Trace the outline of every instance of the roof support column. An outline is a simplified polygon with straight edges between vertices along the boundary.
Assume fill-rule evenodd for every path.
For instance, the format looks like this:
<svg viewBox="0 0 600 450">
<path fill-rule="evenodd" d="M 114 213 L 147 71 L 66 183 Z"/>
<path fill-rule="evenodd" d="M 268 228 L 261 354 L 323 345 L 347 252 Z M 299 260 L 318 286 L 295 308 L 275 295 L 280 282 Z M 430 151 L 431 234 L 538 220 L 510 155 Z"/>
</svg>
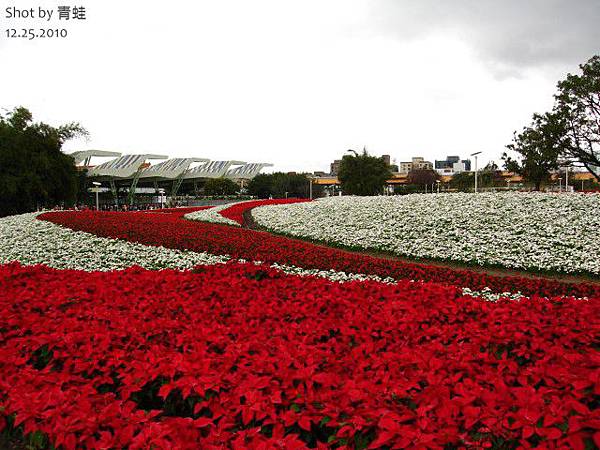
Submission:
<svg viewBox="0 0 600 450">
<path fill-rule="evenodd" d="M 118 195 L 118 189 L 116 185 L 114 180 L 109 180 L 109 183 L 112 195 L 116 205 L 119 206 Z"/>
</svg>

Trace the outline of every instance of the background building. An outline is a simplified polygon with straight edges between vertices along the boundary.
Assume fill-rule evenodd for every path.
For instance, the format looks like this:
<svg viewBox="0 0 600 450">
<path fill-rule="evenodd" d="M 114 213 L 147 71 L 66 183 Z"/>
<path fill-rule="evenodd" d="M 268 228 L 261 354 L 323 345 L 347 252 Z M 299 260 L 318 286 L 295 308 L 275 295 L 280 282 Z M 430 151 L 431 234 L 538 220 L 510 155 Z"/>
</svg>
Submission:
<svg viewBox="0 0 600 450">
<path fill-rule="evenodd" d="M 399 167 L 399 174 L 406 174 L 413 170 L 433 170 L 433 165 L 430 161 L 425 161 L 423 157 L 413 157 L 410 162 L 400 162 Z"/>
<path fill-rule="evenodd" d="M 435 160 L 435 170 L 441 175 L 447 175 L 451 176 L 455 174 L 467 171 L 471 171 L 471 161 L 467 159 L 468 160 L 460 160 L 459 156 L 447 156 L 446 160 Z"/>
<path fill-rule="evenodd" d="M 337 177 L 341 163 L 341 159 L 339 160 L 334 160 L 330 165 L 330 174 Z"/>
</svg>

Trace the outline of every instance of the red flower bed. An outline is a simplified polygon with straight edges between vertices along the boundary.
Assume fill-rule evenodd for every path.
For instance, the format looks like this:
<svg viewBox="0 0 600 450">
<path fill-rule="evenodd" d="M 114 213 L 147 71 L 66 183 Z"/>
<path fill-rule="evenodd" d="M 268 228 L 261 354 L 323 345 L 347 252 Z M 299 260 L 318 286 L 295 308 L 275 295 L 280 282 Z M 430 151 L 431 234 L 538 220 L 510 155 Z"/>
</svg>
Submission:
<svg viewBox="0 0 600 450">
<path fill-rule="evenodd" d="M 134 269 L 109 273 L 64 271 L 15 265 L 0 266 L 0 412 L 13 427 L 23 426 L 23 433 L 44 432 L 54 446 L 98 448 L 293 448 L 333 446 L 439 448 L 446 446 L 469 446 L 581 448 L 600 444 L 599 371 L 600 358 L 597 349 L 599 300 L 541 300 L 489 302 L 460 296 L 457 288 L 406 282 L 394 286 L 373 282 L 336 283 L 317 278 L 287 276 L 266 267 L 232 264 L 200 268 L 201 273 Z"/>
<path fill-rule="evenodd" d="M 164 214 L 151 214 L 85 211 L 75 212 L 64 211 L 43 214 L 38 217 L 75 230 L 90 232 L 97 235 L 175 249 L 184 249 L 221 255 L 226 254 L 236 258 L 292 265 L 310 269 L 335 270 L 350 273 L 361 273 L 394 278 L 433 281 L 474 289 L 490 288 L 496 292 L 520 292 L 526 295 L 556 296 L 560 295 L 589 296 L 600 296 L 600 285 L 585 283 L 575 284 L 539 278 L 535 279 L 516 277 L 493 276 L 467 270 L 460 270 L 395 261 L 313 244 L 306 242 L 259 231 L 185 220 L 182 213 Z"/>
<path fill-rule="evenodd" d="M 226 209 L 220 211 L 219 213 L 224 217 L 234 221 L 241 225 L 244 225 L 244 213 L 249 210 L 256 207 L 261 206 L 277 204 L 287 204 L 311 201 L 306 199 L 272 199 L 270 200 L 261 200 L 238 203 Z"/>
<path fill-rule="evenodd" d="M 154 213 L 175 214 L 180 216 L 192 212 L 211 208 L 214 206 L 198 206 L 194 207 L 183 207 L 167 208 L 150 210 L 136 211 L 143 213 Z"/>
</svg>

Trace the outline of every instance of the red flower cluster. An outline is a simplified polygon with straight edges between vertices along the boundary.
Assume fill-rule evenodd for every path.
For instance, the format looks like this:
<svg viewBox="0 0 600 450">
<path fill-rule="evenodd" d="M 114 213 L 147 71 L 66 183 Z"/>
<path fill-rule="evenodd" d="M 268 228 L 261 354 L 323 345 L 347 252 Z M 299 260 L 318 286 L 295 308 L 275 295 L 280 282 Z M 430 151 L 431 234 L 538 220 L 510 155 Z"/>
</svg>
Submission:
<svg viewBox="0 0 600 450">
<path fill-rule="evenodd" d="M 256 207 L 277 204 L 284 204 L 306 202 L 311 200 L 303 199 L 272 199 L 268 200 L 261 200 L 239 203 L 235 204 L 230 207 L 220 211 L 219 213 L 224 217 L 234 221 L 241 225 L 245 225 L 244 213 Z"/>
<path fill-rule="evenodd" d="M 555 296 L 570 295 L 581 297 L 600 296 L 600 285 L 588 283 L 577 284 L 546 279 L 502 276 L 494 276 L 479 272 L 408 263 L 341 250 L 264 232 L 209 223 L 190 221 L 181 218 L 186 213 L 176 209 L 172 214 L 150 214 L 123 212 L 68 211 L 46 213 L 37 217 L 75 230 L 88 232 L 101 236 L 176 249 L 184 249 L 221 255 L 225 254 L 242 259 L 292 265 L 308 269 L 333 270 L 354 273 L 372 274 L 385 278 L 422 280 L 438 282 L 477 290 L 487 287 L 496 292 L 520 292 L 525 295 Z"/>
<path fill-rule="evenodd" d="M 118 272 L 81 272 L 12 265 L 0 266 L 0 408 L 13 427 L 23 426 L 24 433 L 45 432 L 54 446 L 98 448 L 205 448 L 229 446 L 233 448 L 325 448 L 329 446 L 439 448 L 446 446 L 581 448 L 600 444 L 599 373 L 600 357 L 596 348 L 599 333 L 600 299 L 581 301 L 569 299 L 488 302 L 461 296 L 458 288 L 405 281 L 393 286 L 374 282 L 335 283 L 319 278 L 288 276 L 264 266 L 230 264 L 198 268 L 201 273 L 170 271 L 153 272 L 135 268 Z"/>
<path fill-rule="evenodd" d="M 149 210 L 138 211 L 144 213 L 151 213 L 155 214 L 159 213 L 170 214 L 176 214 L 179 216 L 195 211 L 208 209 L 214 206 L 193 206 L 191 207 L 180 207 L 168 208 Z"/>
</svg>

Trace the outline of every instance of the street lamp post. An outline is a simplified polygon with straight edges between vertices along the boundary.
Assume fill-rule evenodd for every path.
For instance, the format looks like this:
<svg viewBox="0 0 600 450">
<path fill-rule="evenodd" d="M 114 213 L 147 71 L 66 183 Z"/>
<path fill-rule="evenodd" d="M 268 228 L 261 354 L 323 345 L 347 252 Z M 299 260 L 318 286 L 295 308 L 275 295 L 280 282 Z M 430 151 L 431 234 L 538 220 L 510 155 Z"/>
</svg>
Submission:
<svg viewBox="0 0 600 450">
<path fill-rule="evenodd" d="M 95 182 L 95 181 L 91 183 L 95 186 L 94 191 L 95 189 L 96 199 L 96 211 L 99 211 L 99 186 L 101 186 L 101 183 L 99 182 Z"/>
<path fill-rule="evenodd" d="M 440 180 L 436 180 L 437 188 L 437 194 L 441 193 L 440 192 L 440 182 L 441 184 Z"/>
<path fill-rule="evenodd" d="M 163 198 L 165 191 L 163 188 L 161 188 L 158 190 L 160 197 L 160 208 L 163 209 Z"/>
<path fill-rule="evenodd" d="M 479 151 L 472 154 L 471 155 L 475 160 L 475 171 L 474 188 L 474 192 L 477 193 L 478 187 L 478 176 L 477 159 L 477 155 L 481 154 L 483 152 Z"/>
</svg>

